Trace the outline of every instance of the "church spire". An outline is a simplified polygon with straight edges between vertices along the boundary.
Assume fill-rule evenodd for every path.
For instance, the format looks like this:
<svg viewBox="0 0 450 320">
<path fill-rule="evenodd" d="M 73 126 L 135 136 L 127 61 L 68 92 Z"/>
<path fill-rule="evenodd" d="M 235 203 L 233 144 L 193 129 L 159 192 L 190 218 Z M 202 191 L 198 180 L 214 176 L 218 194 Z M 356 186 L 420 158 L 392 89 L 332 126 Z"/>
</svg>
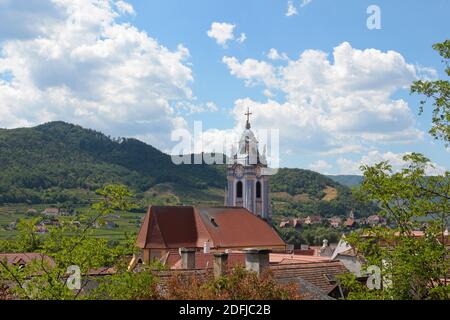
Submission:
<svg viewBox="0 0 450 320">
<path fill-rule="evenodd" d="M 244 114 L 247 116 L 246 129 L 250 129 L 251 127 L 249 119 L 250 115 L 252 115 L 252 113 L 250 113 L 249 107 L 247 110 L 247 113 Z"/>
</svg>

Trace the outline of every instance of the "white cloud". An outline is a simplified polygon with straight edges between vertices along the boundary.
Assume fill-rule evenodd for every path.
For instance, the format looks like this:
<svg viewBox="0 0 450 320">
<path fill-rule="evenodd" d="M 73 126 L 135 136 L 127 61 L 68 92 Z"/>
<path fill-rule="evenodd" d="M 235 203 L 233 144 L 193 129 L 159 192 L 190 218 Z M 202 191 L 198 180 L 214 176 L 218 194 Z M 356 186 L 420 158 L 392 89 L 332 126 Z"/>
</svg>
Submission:
<svg viewBox="0 0 450 320">
<path fill-rule="evenodd" d="M 286 14 L 286 16 L 290 17 L 289 16 L 297 15 L 298 13 L 298 12 L 292 0 L 289 0 L 288 2 L 288 6 Z"/>
<path fill-rule="evenodd" d="M 210 29 L 207 32 L 208 37 L 215 39 L 216 43 L 220 45 L 226 49 L 229 41 L 235 41 L 242 44 L 247 40 L 247 36 L 245 33 L 241 33 L 237 38 L 234 33 L 237 25 L 225 22 L 221 23 L 217 22 L 213 22 Z"/>
<path fill-rule="evenodd" d="M 267 55 L 268 58 L 272 60 L 287 60 L 289 59 L 285 53 L 281 53 L 281 55 L 275 48 L 271 48 L 269 51 L 269 53 Z"/>
<path fill-rule="evenodd" d="M 116 3 L 115 3 L 120 13 L 132 15 L 134 15 L 136 14 L 134 9 L 132 5 L 124 1 L 123 1 L 119 0 L 121 1 L 116 1 Z"/>
<path fill-rule="evenodd" d="M 302 4 L 301 2 L 300 7 L 304 7 L 311 3 L 313 1 L 311 0 L 302 0 Z"/>
<path fill-rule="evenodd" d="M 225 57 L 221 60 L 228 66 L 231 74 L 236 76 L 238 78 L 246 80 L 246 84 L 249 86 L 259 82 L 265 83 L 267 86 L 274 86 L 277 80 L 274 74 L 275 68 L 270 64 L 263 61 L 259 61 L 254 59 L 246 59 L 243 63 L 239 63 L 239 61 L 234 57 Z"/>
<path fill-rule="evenodd" d="M 401 54 L 393 51 L 384 52 L 374 49 L 358 50 L 346 42 L 334 47 L 332 61 L 326 53 L 318 50 L 305 50 L 297 60 L 287 60 L 283 66 L 277 66 L 270 63 L 249 58 L 241 62 L 234 57 L 224 57 L 223 61 L 228 67 L 232 75 L 244 80 L 246 85 L 262 85 L 266 93 L 280 92 L 284 94 L 284 101 L 276 101 L 269 95 L 269 100 L 265 102 L 256 101 L 248 98 L 236 100 L 235 111 L 238 127 L 242 127 L 242 110 L 250 106 L 253 113 L 253 123 L 263 128 L 278 128 L 285 146 L 293 147 L 300 151 L 317 152 L 323 154 L 341 154 L 345 152 L 359 153 L 370 144 L 409 143 L 423 139 L 424 133 L 416 128 L 414 115 L 407 103 L 403 99 L 393 98 L 394 93 L 408 87 L 413 80 L 417 78 L 417 67 L 407 63 Z M 271 56 L 276 57 L 274 49 Z"/>
<path fill-rule="evenodd" d="M 245 33 L 241 33 L 240 37 L 236 40 L 240 43 L 244 43 L 246 41 L 247 37 Z"/>
<path fill-rule="evenodd" d="M 274 96 L 274 93 L 267 89 L 266 88 L 263 92 L 264 93 L 262 94 L 268 98 L 274 98 L 275 94 Z"/>
<path fill-rule="evenodd" d="M 215 39 L 217 43 L 218 44 L 224 47 L 226 47 L 228 41 L 234 40 L 235 39 L 234 32 L 236 25 L 228 23 L 225 23 L 213 22 L 211 26 L 211 28 L 207 33 L 207 35 L 211 38 Z"/>
<path fill-rule="evenodd" d="M 294 16 L 298 14 L 297 8 L 294 5 L 294 1 L 290 0 L 288 2 L 288 8 L 286 14 L 287 18 L 288 17 Z"/>
<path fill-rule="evenodd" d="M 326 170 L 328 170 L 332 168 L 332 165 L 331 165 L 327 162 L 324 160 L 317 160 L 317 161 L 309 165 L 309 168 L 314 171 L 324 173 L 326 173 Z"/>
<path fill-rule="evenodd" d="M 52 120 L 63 120 L 98 129 L 112 135 L 145 137 L 147 142 L 164 148 L 171 130 L 185 124 L 184 120 L 175 114 L 176 101 L 191 101 L 193 97 L 190 85 L 193 80 L 192 71 L 185 62 L 189 57 L 189 50 L 181 45 L 175 50 L 169 50 L 155 40 L 128 23 L 119 23 L 115 20 L 120 16 L 121 10 L 115 11 L 115 6 L 130 13 L 132 7 L 106 0 L 82 0 L 78 1 L 60 0 L 44 1 L 32 2 L 29 8 L 19 1 L 1 3 L 2 14 L 10 12 L 17 16 L 33 16 L 33 10 L 40 8 L 51 8 L 51 16 L 43 15 L 40 20 L 31 21 L 36 32 L 23 31 L 22 37 L 7 36 L 1 45 L 0 72 L 10 74 L 11 80 L 0 82 L 0 123 L 2 127 L 28 126 Z"/>
<path fill-rule="evenodd" d="M 189 115 L 208 112 L 215 112 L 219 110 L 216 104 L 215 103 L 210 101 L 205 103 L 201 103 L 188 101 L 180 101 L 175 104 L 175 105 L 179 115 Z"/>
<path fill-rule="evenodd" d="M 349 144 L 337 147 L 330 146 L 330 149 L 326 151 L 321 153 L 321 155 L 328 156 L 338 155 L 352 153 L 361 153 L 364 149 L 364 147 L 360 145 L 350 144 Z"/>
<path fill-rule="evenodd" d="M 287 11 L 285 15 L 289 17 L 290 16 L 298 15 L 298 10 L 295 5 L 293 0 L 289 0 L 288 2 L 288 6 Z M 312 2 L 312 0 L 302 0 L 300 4 L 300 8 L 302 8 L 306 6 Z"/>
<path fill-rule="evenodd" d="M 211 112 L 215 112 L 219 110 L 216 104 L 215 103 L 210 101 L 211 102 L 207 102 L 206 105 L 207 110 Z"/>
<path fill-rule="evenodd" d="M 376 164 L 384 161 L 388 161 L 392 168 L 394 172 L 398 172 L 402 169 L 406 167 L 407 163 L 403 161 L 403 156 L 410 154 L 409 152 L 402 153 L 386 152 L 381 152 L 375 149 L 372 149 L 365 155 L 359 160 L 355 161 L 342 157 L 337 159 L 336 163 L 340 168 L 340 174 L 353 174 L 360 175 L 361 173 L 360 166 L 365 165 L 372 166 Z M 441 175 L 445 173 L 446 169 L 443 167 L 433 162 L 430 167 L 429 165 L 426 170 L 426 174 L 430 176 L 433 175 Z"/>
</svg>

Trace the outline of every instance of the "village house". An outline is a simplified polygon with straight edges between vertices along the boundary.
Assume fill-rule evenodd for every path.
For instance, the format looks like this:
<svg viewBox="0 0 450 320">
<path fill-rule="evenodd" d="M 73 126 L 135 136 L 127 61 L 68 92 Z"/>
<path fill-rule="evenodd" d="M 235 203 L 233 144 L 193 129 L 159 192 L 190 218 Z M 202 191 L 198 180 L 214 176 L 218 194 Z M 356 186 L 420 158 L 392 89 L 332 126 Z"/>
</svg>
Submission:
<svg viewBox="0 0 450 320">
<path fill-rule="evenodd" d="M 312 215 L 314 216 L 309 216 L 304 220 L 304 224 L 309 225 L 318 224 L 322 223 L 322 219 L 321 216 L 317 215 Z"/>
<path fill-rule="evenodd" d="M 60 210 L 57 208 L 45 208 L 41 213 L 47 217 L 55 217 L 59 215 L 60 214 Z"/>
<path fill-rule="evenodd" d="M 348 217 L 344 223 L 343 226 L 346 228 L 352 228 L 356 226 L 356 223 L 354 218 L 350 217 Z"/>
<path fill-rule="evenodd" d="M 49 257 L 40 253 L 0 253 L 0 261 L 4 262 L 8 265 L 13 266 L 24 266 L 32 262 L 33 261 L 44 261 L 48 263 L 50 265 L 54 265 L 54 261 Z"/>
<path fill-rule="evenodd" d="M 340 217 L 336 216 L 329 219 L 330 226 L 334 228 L 338 228 L 340 227 L 342 223 L 342 219 Z"/>
<path fill-rule="evenodd" d="M 286 228 L 291 226 L 291 222 L 288 220 L 284 220 L 280 222 L 279 227 L 282 228 Z"/>
<path fill-rule="evenodd" d="M 371 226 L 384 225 L 388 224 L 387 223 L 387 221 L 385 218 L 381 217 L 378 215 L 372 215 L 367 218 L 367 224 Z"/>
</svg>

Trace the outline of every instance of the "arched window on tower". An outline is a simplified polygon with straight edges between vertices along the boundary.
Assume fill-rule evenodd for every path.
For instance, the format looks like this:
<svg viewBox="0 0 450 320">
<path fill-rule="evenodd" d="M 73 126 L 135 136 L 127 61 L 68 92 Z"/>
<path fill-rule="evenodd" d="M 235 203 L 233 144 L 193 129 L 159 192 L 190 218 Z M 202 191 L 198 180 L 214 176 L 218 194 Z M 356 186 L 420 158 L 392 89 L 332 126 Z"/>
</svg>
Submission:
<svg viewBox="0 0 450 320">
<path fill-rule="evenodd" d="M 256 183 L 256 197 L 257 199 L 261 199 L 261 183 L 262 182 L 258 181 Z"/>
<path fill-rule="evenodd" d="M 243 184 L 240 180 L 239 182 L 238 180 L 236 188 L 237 189 L 236 196 L 238 198 L 242 198 L 243 196 Z"/>
</svg>

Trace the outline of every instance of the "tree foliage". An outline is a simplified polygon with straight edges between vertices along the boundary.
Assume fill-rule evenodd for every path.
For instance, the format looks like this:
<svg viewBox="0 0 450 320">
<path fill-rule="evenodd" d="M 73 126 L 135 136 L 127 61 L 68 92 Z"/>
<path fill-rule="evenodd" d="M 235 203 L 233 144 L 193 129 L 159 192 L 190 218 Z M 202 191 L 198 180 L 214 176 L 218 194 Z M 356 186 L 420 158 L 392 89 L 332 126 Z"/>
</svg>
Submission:
<svg viewBox="0 0 450 320">
<path fill-rule="evenodd" d="M 420 114 L 424 111 L 425 106 L 429 100 L 432 100 L 433 111 L 432 114 L 432 126 L 430 130 L 430 134 L 437 139 L 441 139 L 448 145 L 450 142 L 450 82 L 447 80 L 438 80 L 432 81 L 418 80 L 420 81 L 415 81 L 411 87 L 411 93 L 421 94 L 426 98 L 420 101 Z M 446 66 L 445 73 L 450 77 L 450 39 L 440 43 L 433 44 L 433 49 L 438 52 Z"/>
<path fill-rule="evenodd" d="M 10 265 L 5 261 L 0 261 L 0 283 L 9 285 L 12 294 L 21 299 L 49 299 L 54 300 L 83 298 L 83 290 L 90 280 L 88 276 L 92 270 L 114 267 L 116 263 L 122 256 L 132 253 L 132 246 L 123 245 L 115 247 L 111 247 L 106 239 L 96 238 L 91 237 L 93 225 L 107 215 L 117 211 L 129 210 L 132 206 L 131 198 L 132 194 L 123 185 L 109 185 L 96 191 L 103 198 L 92 206 L 92 211 L 84 216 L 82 225 L 77 227 L 70 223 L 59 226 L 51 227 L 48 235 L 40 235 L 36 233 L 35 226 L 36 220 L 21 221 L 18 226 L 19 230 L 19 235 L 16 240 L 9 241 L 10 249 L 16 252 L 33 252 L 41 254 L 41 258 L 36 259 L 24 265 Z M 67 285 L 69 266 L 79 266 L 83 278 L 80 289 L 75 290 L 70 289 Z M 50 261 L 44 257 L 50 257 Z"/>
<path fill-rule="evenodd" d="M 374 265 L 380 268 L 383 279 L 383 292 L 378 294 L 378 298 L 401 299 L 450 299 L 449 273 L 450 267 L 448 256 L 449 237 L 447 231 L 450 214 L 450 173 L 446 172 L 443 176 L 426 177 L 425 172 L 426 168 L 431 165 L 430 161 L 421 154 L 413 153 L 405 156 L 403 160 L 409 164 L 399 172 L 394 172 L 388 162 L 384 162 L 371 166 L 363 166 L 364 176 L 364 181 L 361 187 L 360 195 L 378 203 L 382 210 L 382 214 L 394 222 L 394 226 L 389 227 L 374 227 L 356 232 L 347 237 L 347 241 L 364 257 L 366 266 Z M 357 287 L 355 292 L 359 292 L 361 288 Z"/>
<path fill-rule="evenodd" d="M 298 286 L 294 284 L 281 284 L 277 283 L 271 274 L 267 272 L 259 276 L 256 273 L 247 271 L 240 267 L 232 268 L 228 274 L 216 279 L 209 275 L 203 277 L 199 276 L 188 276 L 179 274 L 169 280 L 166 286 L 165 292 L 162 296 L 163 299 L 176 300 L 301 300 L 302 298 L 298 291 Z"/>
</svg>

